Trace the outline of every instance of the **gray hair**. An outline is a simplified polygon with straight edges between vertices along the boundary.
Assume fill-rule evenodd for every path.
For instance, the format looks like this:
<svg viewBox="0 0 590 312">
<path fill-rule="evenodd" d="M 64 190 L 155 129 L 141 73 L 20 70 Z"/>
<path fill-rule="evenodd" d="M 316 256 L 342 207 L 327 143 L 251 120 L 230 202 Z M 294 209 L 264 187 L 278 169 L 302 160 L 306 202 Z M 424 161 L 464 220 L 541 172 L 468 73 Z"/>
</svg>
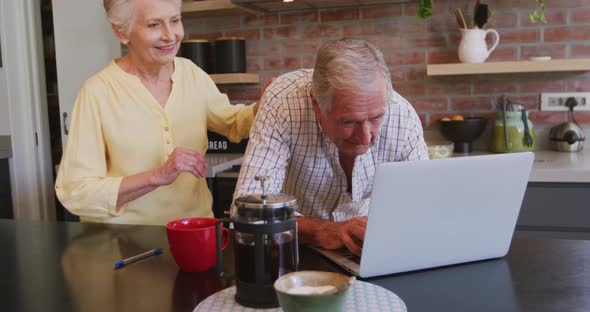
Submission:
<svg viewBox="0 0 590 312">
<path fill-rule="evenodd" d="M 134 9 L 132 5 L 131 0 L 103 0 L 103 5 L 105 9 L 107 16 L 108 21 L 112 24 L 118 27 L 121 32 L 125 34 L 129 34 L 131 25 L 133 21 L 134 17 Z M 177 4 L 180 9 L 182 5 L 182 0 L 168 0 Z"/>
<path fill-rule="evenodd" d="M 344 38 L 339 40 L 328 41 L 319 49 L 313 75 L 312 88 L 314 96 L 322 112 L 326 113 L 331 110 L 331 89 L 346 90 L 351 90 L 356 93 L 361 94 L 365 94 L 369 91 L 374 91 L 381 86 L 375 84 L 376 73 L 382 74 L 386 85 L 388 96 L 392 90 L 391 83 L 390 72 L 384 60 L 383 55 L 375 46 L 363 39 L 348 38 Z"/>
</svg>

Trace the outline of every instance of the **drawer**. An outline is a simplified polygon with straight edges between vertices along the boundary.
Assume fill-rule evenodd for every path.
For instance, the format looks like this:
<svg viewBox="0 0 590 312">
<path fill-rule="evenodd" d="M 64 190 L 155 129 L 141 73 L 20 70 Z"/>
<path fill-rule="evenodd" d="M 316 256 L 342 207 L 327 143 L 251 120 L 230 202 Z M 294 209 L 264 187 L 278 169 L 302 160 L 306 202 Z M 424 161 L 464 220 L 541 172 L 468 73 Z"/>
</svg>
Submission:
<svg viewBox="0 0 590 312">
<path fill-rule="evenodd" d="M 563 228 L 563 230 L 580 231 L 590 231 L 590 183 L 529 183 L 525 194 L 517 225 L 528 227 Z"/>
</svg>

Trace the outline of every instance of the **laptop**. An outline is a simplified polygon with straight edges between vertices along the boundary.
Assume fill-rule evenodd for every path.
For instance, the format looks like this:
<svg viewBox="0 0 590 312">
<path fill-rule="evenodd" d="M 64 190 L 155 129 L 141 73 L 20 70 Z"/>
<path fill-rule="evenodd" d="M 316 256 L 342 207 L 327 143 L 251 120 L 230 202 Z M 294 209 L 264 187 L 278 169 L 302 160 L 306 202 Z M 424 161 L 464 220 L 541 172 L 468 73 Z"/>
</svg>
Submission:
<svg viewBox="0 0 590 312">
<path fill-rule="evenodd" d="M 322 254 L 351 273 L 362 278 L 410 271 L 501 257 L 507 254 L 521 206 L 534 158 L 532 152 L 449 158 L 445 159 L 384 163 L 377 165 L 370 205 L 364 243 L 360 259 L 343 250 L 316 249 Z"/>
</svg>

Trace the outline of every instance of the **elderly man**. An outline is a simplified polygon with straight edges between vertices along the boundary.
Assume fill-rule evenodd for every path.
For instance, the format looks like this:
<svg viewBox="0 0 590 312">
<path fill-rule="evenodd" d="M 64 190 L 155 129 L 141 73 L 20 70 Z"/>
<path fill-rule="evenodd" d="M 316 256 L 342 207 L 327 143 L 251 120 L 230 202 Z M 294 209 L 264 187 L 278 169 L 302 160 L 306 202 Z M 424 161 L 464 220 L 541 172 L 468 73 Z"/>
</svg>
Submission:
<svg viewBox="0 0 590 312">
<path fill-rule="evenodd" d="M 261 185 L 254 180 L 254 176 L 270 176 L 267 193 L 282 192 L 296 196 L 302 216 L 297 219 L 300 242 L 329 249 L 347 248 L 356 255 L 360 255 L 366 224 L 366 218 L 376 163 L 428 159 L 421 123 L 415 111 L 407 101 L 392 89 L 389 71 L 379 50 L 368 42 L 358 39 L 342 39 L 325 43 L 319 50 L 314 70 L 304 69 L 288 73 L 276 79 L 266 90 L 261 100 L 259 113 L 251 130 L 251 136 L 236 188 L 235 196 L 250 193 L 261 193 Z"/>
</svg>

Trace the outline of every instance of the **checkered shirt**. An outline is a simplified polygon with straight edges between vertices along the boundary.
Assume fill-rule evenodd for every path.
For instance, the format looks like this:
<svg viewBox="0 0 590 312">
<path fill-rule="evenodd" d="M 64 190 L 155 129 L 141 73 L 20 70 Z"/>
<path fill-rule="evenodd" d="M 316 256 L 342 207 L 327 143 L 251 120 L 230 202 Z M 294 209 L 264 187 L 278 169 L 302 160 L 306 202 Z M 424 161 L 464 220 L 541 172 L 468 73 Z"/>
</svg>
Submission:
<svg viewBox="0 0 590 312">
<path fill-rule="evenodd" d="M 347 192 L 347 179 L 344 171 L 339 163 L 337 147 L 322 130 L 314 115 L 310 93 L 313 70 L 302 69 L 280 76 L 269 86 L 260 102 L 260 107 L 250 133 L 250 140 L 247 148 L 238 180 L 234 198 L 247 194 L 258 194 L 262 192 L 260 182 L 254 180 L 254 176 L 270 176 L 270 180 L 267 184 L 267 193 L 284 193 L 294 195 L 297 199 L 299 212 L 305 216 L 334 221 L 344 221 L 354 217 L 368 214 L 368 202 L 371 194 L 376 163 L 428 159 L 428 153 L 424 142 L 422 126 L 416 112 L 406 99 L 394 91 L 390 96 L 382 126 L 374 144 L 365 154 L 356 157 L 352 174 L 352 193 Z"/>
</svg>

